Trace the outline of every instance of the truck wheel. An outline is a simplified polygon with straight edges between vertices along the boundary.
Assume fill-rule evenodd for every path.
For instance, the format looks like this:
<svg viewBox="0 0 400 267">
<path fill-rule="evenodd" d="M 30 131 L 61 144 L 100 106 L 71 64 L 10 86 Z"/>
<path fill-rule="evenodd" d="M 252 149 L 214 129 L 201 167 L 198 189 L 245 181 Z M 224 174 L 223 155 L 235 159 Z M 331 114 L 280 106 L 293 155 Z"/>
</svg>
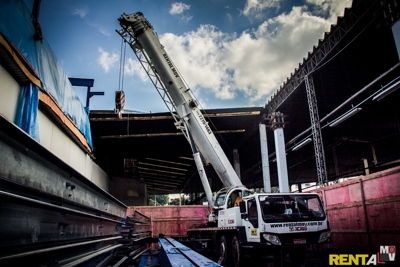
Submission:
<svg viewBox="0 0 400 267">
<path fill-rule="evenodd" d="M 304 246 L 297 246 L 295 247 L 289 251 L 289 255 L 293 266 L 300 266 L 304 263 L 306 256 L 306 247 Z"/>
<path fill-rule="evenodd" d="M 224 265 L 227 264 L 228 260 L 228 255 L 230 254 L 229 252 L 229 248 L 228 244 L 227 239 L 225 236 L 221 236 L 220 240 L 219 253 L 219 259 L 218 264 Z"/>
<path fill-rule="evenodd" d="M 238 239 L 235 235 L 232 240 L 232 257 L 233 265 L 234 267 L 238 267 L 241 266 L 241 253 L 240 244 Z"/>
<path fill-rule="evenodd" d="M 284 265 L 284 260 L 286 253 L 282 252 L 284 251 L 280 249 L 278 250 L 277 250 L 273 253 L 274 265 L 274 266 L 279 267 L 283 267 Z"/>
</svg>

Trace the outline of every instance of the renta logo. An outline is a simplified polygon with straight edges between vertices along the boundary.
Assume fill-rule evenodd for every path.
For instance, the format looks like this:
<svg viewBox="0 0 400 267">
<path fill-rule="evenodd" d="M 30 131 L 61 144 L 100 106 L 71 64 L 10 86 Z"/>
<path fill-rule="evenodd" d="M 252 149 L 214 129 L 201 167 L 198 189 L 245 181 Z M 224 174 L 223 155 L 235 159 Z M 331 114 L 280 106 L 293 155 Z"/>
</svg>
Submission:
<svg viewBox="0 0 400 267">
<path fill-rule="evenodd" d="M 376 254 L 371 255 L 365 254 L 329 254 L 329 265 L 371 265 L 386 264 L 389 262 L 394 262 L 396 258 L 396 246 L 390 245 L 385 246 L 380 246 L 380 251 Z"/>
</svg>

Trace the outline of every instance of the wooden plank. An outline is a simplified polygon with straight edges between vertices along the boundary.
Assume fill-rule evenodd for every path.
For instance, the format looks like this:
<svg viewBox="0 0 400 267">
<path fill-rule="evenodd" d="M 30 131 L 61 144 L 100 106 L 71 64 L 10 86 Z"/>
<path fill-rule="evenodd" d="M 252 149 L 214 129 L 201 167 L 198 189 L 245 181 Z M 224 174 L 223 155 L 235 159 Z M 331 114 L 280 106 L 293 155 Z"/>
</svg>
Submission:
<svg viewBox="0 0 400 267">
<path fill-rule="evenodd" d="M 29 81 L 40 88 L 42 88 L 41 85 L 40 78 L 39 80 L 38 75 L 34 69 L 20 52 L 13 44 L 8 42 L 1 33 L 0 36 L 0 43 L 9 54 L 9 55 L 14 61 L 17 65 L 22 73 L 24 74 Z"/>
</svg>

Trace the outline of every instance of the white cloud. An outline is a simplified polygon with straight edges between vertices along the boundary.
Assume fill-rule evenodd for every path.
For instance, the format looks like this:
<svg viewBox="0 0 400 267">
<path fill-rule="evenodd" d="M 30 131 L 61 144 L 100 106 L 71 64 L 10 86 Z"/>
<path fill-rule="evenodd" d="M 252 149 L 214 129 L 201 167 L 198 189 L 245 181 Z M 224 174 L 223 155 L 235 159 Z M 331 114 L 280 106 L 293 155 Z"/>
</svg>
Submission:
<svg viewBox="0 0 400 267">
<path fill-rule="evenodd" d="M 185 4 L 181 2 L 176 2 L 171 5 L 171 9 L 169 11 L 170 14 L 173 15 L 177 15 L 182 22 L 187 23 L 194 17 L 183 13 L 185 12 L 185 11 L 190 9 L 190 5 Z"/>
<path fill-rule="evenodd" d="M 343 11 L 345 7 L 351 7 L 351 0 L 343 0 L 339 1 L 335 0 L 306 0 L 307 5 L 310 5 L 313 9 L 314 7 L 314 13 L 325 18 L 332 23 L 336 23 L 337 17 L 343 15 Z"/>
<path fill-rule="evenodd" d="M 100 54 L 97 60 L 97 61 L 107 74 L 110 70 L 110 69 L 114 67 L 119 60 L 119 55 L 116 53 L 110 53 L 106 51 L 104 51 L 100 46 L 98 49 L 99 54 Z"/>
<path fill-rule="evenodd" d="M 181 17 L 180 15 L 180 20 L 186 23 L 187 23 L 194 17 L 192 16 L 188 16 L 182 15 Z"/>
<path fill-rule="evenodd" d="M 229 57 L 228 64 L 236 67 L 237 71 L 236 83 L 239 88 L 246 88 L 245 93 L 253 102 L 273 92 L 280 86 L 282 82 L 294 69 L 312 47 L 322 36 L 323 32 L 329 28 L 329 23 L 321 18 L 310 15 L 307 11 L 305 7 L 294 7 L 290 13 L 286 14 L 282 14 L 263 23 L 255 31 L 243 33 L 238 39 L 230 43 L 227 47 L 229 53 L 235 56 Z M 238 52 L 237 47 L 242 47 Z"/>
<path fill-rule="evenodd" d="M 298 65 L 307 54 L 323 35 L 324 32 L 329 30 L 330 24 L 334 22 L 312 14 L 308 6 L 301 7 L 293 7 L 290 12 L 281 14 L 262 23 L 258 28 L 251 31 L 246 31 L 237 36 L 221 32 L 215 27 L 211 25 L 202 25 L 195 31 L 189 32 L 181 36 L 177 36 L 171 33 L 167 33 L 161 36 L 161 43 L 163 44 L 185 79 L 194 91 L 206 90 L 219 99 L 233 99 L 240 92 L 247 98 L 249 105 L 265 98 L 277 90 L 282 83 Z M 333 1 L 326 8 L 330 14 L 329 18 L 333 20 L 333 14 L 342 14 L 346 2 L 352 4 L 348 1 Z M 260 3 L 277 5 L 277 1 L 265 1 Z M 316 3 L 317 0 L 308 0 Z"/>
<path fill-rule="evenodd" d="M 231 14 L 228 13 L 227 16 L 229 22 L 232 23 L 233 19 Z"/>
<path fill-rule="evenodd" d="M 280 2 L 283 0 L 247 0 L 247 1 L 244 8 L 241 12 L 246 16 L 252 16 L 259 17 L 265 9 L 274 8 L 279 9 L 280 7 Z"/>
<path fill-rule="evenodd" d="M 168 33 L 161 36 L 161 42 L 166 48 L 172 59 L 186 80 L 194 91 L 199 90 L 200 87 L 212 91 L 219 99 L 230 99 L 235 96 L 234 87 L 231 85 L 233 81 L 230 75 L 224 60 L 224 56 L 223 41 L 229 40 L 230 36 L 221 32 L 217 31 L 215 27 L 210 25 L 202 25 L 197 31 L 193 31 L 188 33 L 183 36 L 177 36 L 171 33 Z"/>
<path fill-rule="evenodd" d="M 125 66 L 124 73 L 129 76 L 133 76 L 135 75 L 139 77 L 142 81 L 147 81 L 148 79 L 148 77 L 142 66 L 138 61 L 137 59 L 128 58 L 127 63 L 126 61 Z"/>
<path fill-rule="evenodd" d="M 102 34 L 107 36 L 111 36 L 111 34 L 109 30 L 102 25 L 98 24 L 90 23 L 88 23 L 90 26 L 95 28 Z"/>
<path fill-rule="evenodd" d="M 98 32 L 102 33 L 103 35 L 110 36 L 111 36 L 110 32 L 105 28 L 101 26 L 96 28 L 100 31 Z"/>
<path fill-rule="evenodd" d="M 87 6 L 84 6 L 86 7 L 78 8 L 74 9 L 72 13 L 74 14 L 72 15 L 77 15 L 81 17 L 82 18 L 83 18 L 87 15 L 89 11 Z"/>
<path fill-rule="evenodd" d="M 190 5 L 185 4 L 181 2 L 177 2 L 173 3 L 169 12 L 172 15 L 178 15 L 182 14 L 185 10 L 189 10 L 190 9 Z"/>
</svg>

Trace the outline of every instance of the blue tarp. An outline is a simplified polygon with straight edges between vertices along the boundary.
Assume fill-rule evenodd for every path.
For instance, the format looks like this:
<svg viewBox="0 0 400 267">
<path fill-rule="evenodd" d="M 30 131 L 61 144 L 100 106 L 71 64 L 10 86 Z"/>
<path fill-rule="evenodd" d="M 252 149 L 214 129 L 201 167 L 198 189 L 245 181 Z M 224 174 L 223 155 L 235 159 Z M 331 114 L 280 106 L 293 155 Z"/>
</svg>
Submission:
<svg viewBox="0 0 400 267">
<path fill-rule="evenodd" d="M 15 123 L 23 130 L 39 142 L 39 135 L 37 121 L 37 112 L 39 101 L 39 88 L 31 83 L 28 85 L 26 85 L 22 88 L 19 100 L 19 105 L 17 108 L 17 113 Z"/>
<path fill-rule="evenodd" d="M 33 26 L 31 14 L 22 0 L 0 0 L 0 32 L 10 41 L 14 44 L 39 75 L 42 84 L 42 88 L 53 97 L 62 110 L 64 114 L 70 118 L 85 137 L 89 146 L 93 149 L 91 134 L 89 117 L 78 97 L 75 91 L 57 60 L 49 45 L 45 39 L 37 41 L 33 38 L 35 31 Z M 20 127 L 38 141 L 36 120 L 38 107 L 38 101 L 33 99 L 34 97 L 38 98 L 38 95 L 34 96 L 36 90 L 33 85 L 28 88 L 24 88 L 22 94 L 25 99 L 21 98 L 19 106 L 20 110 L 16 113 L 19 115 L 15 122 Z"/>
</svg>

